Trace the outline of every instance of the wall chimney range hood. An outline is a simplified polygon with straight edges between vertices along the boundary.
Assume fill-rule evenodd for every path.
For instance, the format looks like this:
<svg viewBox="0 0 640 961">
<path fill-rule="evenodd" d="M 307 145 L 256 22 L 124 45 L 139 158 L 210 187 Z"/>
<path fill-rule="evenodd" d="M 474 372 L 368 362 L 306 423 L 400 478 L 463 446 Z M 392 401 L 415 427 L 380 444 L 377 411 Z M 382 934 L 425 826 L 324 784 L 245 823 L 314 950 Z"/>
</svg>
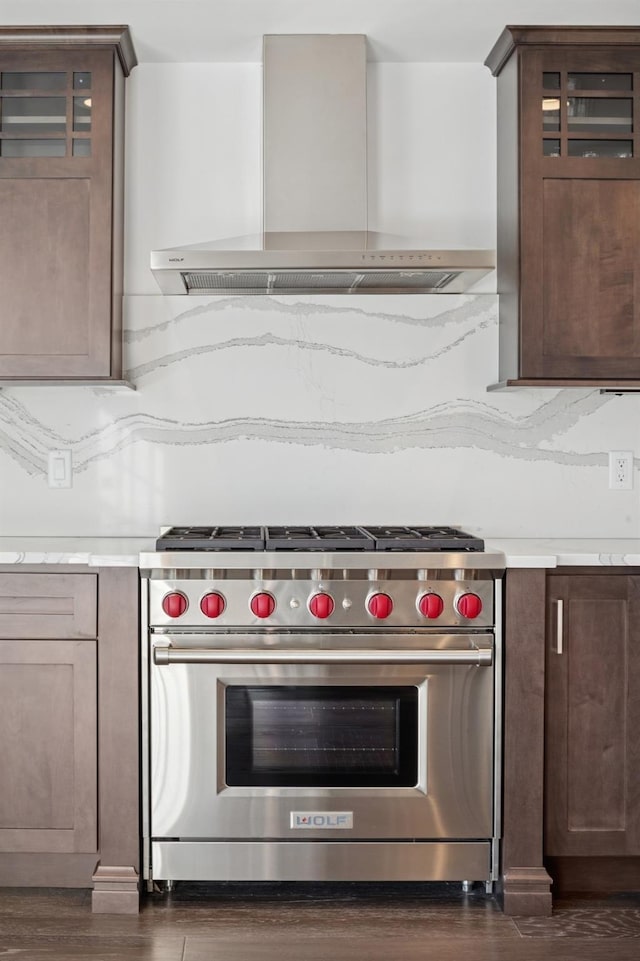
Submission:
<svg viewBox="0 0 640 961">
<path fill-rule="evenodd" d="M 151 268 L 163 293 L 170 295 L 343 293 L 457 293 L 465 290 L 495 267 L 493 250 L 431 250 L 411 241 L 367 230 L 366 36 L 362 35 L 278 35 L 263 37 L 263 162 L 264 233 L 151 252 Z"/>
</svg>

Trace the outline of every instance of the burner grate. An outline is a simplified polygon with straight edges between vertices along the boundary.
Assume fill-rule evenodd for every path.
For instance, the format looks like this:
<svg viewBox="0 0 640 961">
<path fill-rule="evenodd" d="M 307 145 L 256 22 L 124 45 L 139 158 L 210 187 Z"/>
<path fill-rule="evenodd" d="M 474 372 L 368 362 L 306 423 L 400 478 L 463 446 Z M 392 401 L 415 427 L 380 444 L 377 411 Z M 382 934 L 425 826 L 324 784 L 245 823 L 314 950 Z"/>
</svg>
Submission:
<svg viewBox="0 0 640 961">
<path fill-rule="evenodd" d="M 264 550 L 264 540 L 263 531 L 260 526 L 247 527 L 235 526 L 218 526 L 214 527 L 173 527 L 158 539 L 156 546 L 156 550 Z"/>
<path fill-rule="evenodd" d="M 323 526 L 319 527 L 292 526 L 266 526 L 266 550 L 374 550 L 373 540 L 361 529 L 356 527 Z"/>
<path fill-rule="evenodd" d="M 429 551 L 484 551 L 484 540 L 475 537 L 460 529 L 449 527 L 438 527 L 368 526 L 361 529 L 375 541 L 375 550 L 381 551 L 402 550 Z"/>
<path fill-rule="evenodd" d="M 303 551 L 338 551 L 343 550 L 364 551 L 484 551 L 484 542 L 461 530 L 450 527 L 359 526 L 225 526 L 207 527 L 185 526 L 171 528 L 159 538 L 156 544 L 156 550 L 197 551 L 234 550 Z"/>
</svg>

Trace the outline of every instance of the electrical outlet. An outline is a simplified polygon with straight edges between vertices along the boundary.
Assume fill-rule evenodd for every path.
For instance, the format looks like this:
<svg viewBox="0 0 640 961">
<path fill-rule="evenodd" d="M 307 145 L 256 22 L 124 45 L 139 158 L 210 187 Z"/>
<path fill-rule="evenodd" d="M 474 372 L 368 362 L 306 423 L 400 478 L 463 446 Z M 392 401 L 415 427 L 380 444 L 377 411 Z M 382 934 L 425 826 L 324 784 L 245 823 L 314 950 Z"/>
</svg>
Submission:
<svg viewBox="0 0 640 961">
<path fill-rule="evenodd" d="M 633 470 L 634 460 L 632 451 L 609 451 L 609 489 L 616 490 L 631 490 L 633 487 Z"/>
</svg>

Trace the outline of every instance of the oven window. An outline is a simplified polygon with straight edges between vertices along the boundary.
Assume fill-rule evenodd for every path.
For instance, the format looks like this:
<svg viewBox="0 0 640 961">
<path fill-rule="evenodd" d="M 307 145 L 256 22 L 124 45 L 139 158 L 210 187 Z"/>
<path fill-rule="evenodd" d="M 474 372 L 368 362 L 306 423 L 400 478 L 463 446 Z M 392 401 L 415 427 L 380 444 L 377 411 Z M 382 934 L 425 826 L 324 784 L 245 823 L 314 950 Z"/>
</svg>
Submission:
<svg viewBox="0 0 640 961">
<path fill-rule="evenodd" d="M 226 783 L 230 786 L 402 787 L 415 785 L 417 781 L 418 692 L 416 687 L 258 686 L 230 686 L 226 688 L 225 711 L 226 753 Z"/>
</svg>

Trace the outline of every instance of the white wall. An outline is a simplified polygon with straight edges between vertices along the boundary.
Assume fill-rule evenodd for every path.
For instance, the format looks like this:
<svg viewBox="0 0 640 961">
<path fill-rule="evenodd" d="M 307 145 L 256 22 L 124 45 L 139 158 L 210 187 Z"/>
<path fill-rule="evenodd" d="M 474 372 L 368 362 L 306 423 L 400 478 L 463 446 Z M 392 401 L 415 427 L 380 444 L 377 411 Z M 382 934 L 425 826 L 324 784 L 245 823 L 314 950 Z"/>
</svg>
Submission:
<svg viewBox="0 0 640 961">
<path fill-rule="evenodd" d="M 251 65 L 147 64 L 137 67 L 128 83 L 126 314 L 125 362 L 137 391 L 102 388 L 16 388 L 0 391 L 0 534 L 154 534 L 159 524 L 292 522 L 449 523 L 471 527 L 489 536 L 640 536 L 639 493 L 607 490 L 607 450 L 639 450 L 638 399 L 584 390 L 486 393 L 486 386 L 497 379 L 497 301 L 494 278 L 471 294 L 407 297 L 161 298 L 148 268 L 149 249 L 256 231 L 260 228 L 260 67 Z M 370 227 L 398 233 L 421 233 L 427 243 L 444 247 L 495 246 L 495 87 L 489 72 L 478 64 L 374 64 L 369 77 Z M 59 447 L 72 449 L 76 473 L 72 490 L 48 490 L 46 480 L 47 452 Z"/>
<path fill-rule="evenodd" d="M 128 294 L 160 294 L 149 268 L 150 249 L 197 243 L 261 231 L 261 68 L 259 64 L 141 64 L 132 73 L 127 83 L 126 171 L 126 245 L 125 288 Z"/>
</svg>

